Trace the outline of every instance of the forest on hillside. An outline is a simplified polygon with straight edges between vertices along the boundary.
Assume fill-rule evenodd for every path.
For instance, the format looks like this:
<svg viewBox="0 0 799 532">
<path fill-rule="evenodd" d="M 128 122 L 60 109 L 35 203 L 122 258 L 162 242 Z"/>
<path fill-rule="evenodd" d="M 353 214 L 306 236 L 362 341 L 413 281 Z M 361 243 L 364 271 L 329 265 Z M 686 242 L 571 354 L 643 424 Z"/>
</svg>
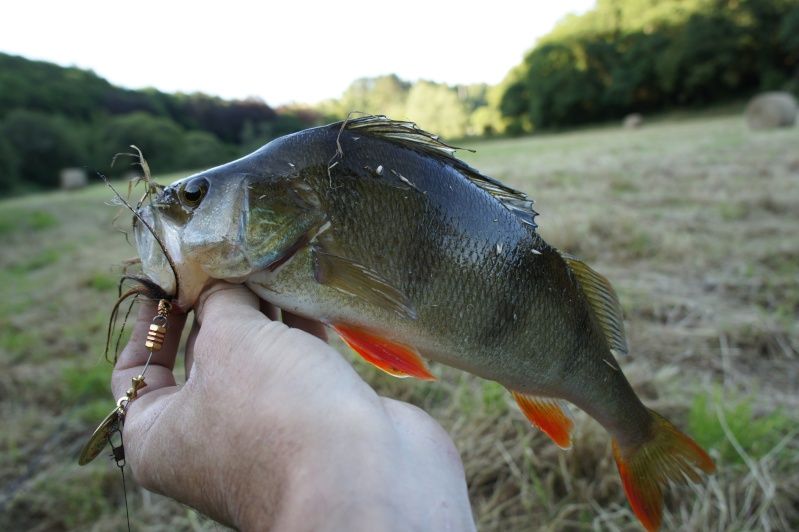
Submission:
<svg viewBox="0 0 799 532">
<path fill-rule="evenodd" d="M 130 145 L 135 144 L 144 152 L 160 173 L 219 164 L 257 147 L 271 139 L 315 124 L 319 120 L 313 111 L 279 112 L 260 100 L 227 101 L 200 93 L 188 94 L 167 94 L 154 89 L 130 90 L 114 86 L 93 72 L 0 53 L 0 181 L 5 191 L 57 187 L 59 168 L 76 166 L 118 175 L 130 168 L 125 163 L 110 169 L 109 164 L 116 153 L 130 151 Z"/>
<path fill-rule="evenodd" d="M 513 70 L 503 83 L 499 104 L 505 127 L 511 132 L 567 127 L 587 123 L 618 119 L 629 112 L 660 112 L 679 107 L 701 107 L 748 96 L 757 91 L 776 90 L 799 92 L 799 0 L 598 0 L 597 7 L 581 16 L 569 16 L 527 54 L 522 65 Z"/>
<path fill-rule="evenodd" d="M 261 100 L 228 101 L 203 94 L 167 94 L 154 89 L 130 90 L 114 86 L 92 72 L 0 53 L 0 183 L 5 194 L 58 186 L 59 169 L 74 166 L 120 175 L 128 165 L 107 166 L 114 154 L 136 144 L 159 173 L 212 166 L 242 155 L 279 136 L 308 127 L 343 118 L 351 111 L 377 113 L 411 120 L 449 140 L 472 135 L 520 134 L 619 119 L 630 112 L 655 113 L 686 107 L 695 108 L 744 99 L 761 90 L 786 90 L 799 94 L 799 0 L 598 0 L 596 7 L 583 15 L 567 17 L 529 51 L 522 62 L 497 87 L 484 84 L 452 86 L 423 80 L 411 82 L 392 75 L 355 80 L 340 98 L 309 106 L 274 109 Z"/>
</svg>

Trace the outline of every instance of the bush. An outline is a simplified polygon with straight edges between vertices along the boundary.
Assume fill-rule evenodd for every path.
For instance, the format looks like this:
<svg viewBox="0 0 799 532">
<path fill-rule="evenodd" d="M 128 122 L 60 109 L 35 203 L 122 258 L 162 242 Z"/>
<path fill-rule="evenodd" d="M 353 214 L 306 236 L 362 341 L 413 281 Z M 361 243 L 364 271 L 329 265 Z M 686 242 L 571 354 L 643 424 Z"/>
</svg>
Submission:
<svg viewBox="0 0 799 532">
<path fill-rule="evenodd" d="M 6 137 L 5 133 L 2 126 L 0 126 L 0 187 L 5 191 L 16 188 L 19 180 L 19 158 L 11 143 Z"/>
<path fill-rule="evenodd" d="M 184 160 L 183 153 L 185 142 L 185 134 L 182 128 L 172 120 L 162 117 L 158 117 L 142 112 L 135 112 L 130 114 L 111 118 L 102 129 L 99 141 L 99 154 L 100 160 L 110 162 L 117 153 L 126 153 L 131 152 L 131 145 L 137 146 L 142 152 L 153 170 L 158 173 L 180 170 Z M 111 171 L 117 174 L 121 173 L 126 169 L 124 165 L 119 165 Z"/>
<path fill-rule="evenodd" d="M 81 128 L 60 117 L 49 116 L 41 113 L 24 110 L 16 110 L 9 113 L 0 127 L 0 145 L 6 144 L 5 148 L 0 147 L 0 171 L 3 171 L 3 184 L 34 188 L 39 187 L 48 188 L 59 186 L 59 169 L 71 166 L 85 166 L 87 162 L 87 146 L 81 143 L 82 134 L 74 135 L 75 130 L 82 132 Z M 2 150 L 10 150 L 12 155 L 3 155 Z"/>
<path fill-rule="evenodd" d="M 184 141 L 184 147 L 181 153 L 180 162 L 181 169 L 193 169 L 208 168 L 222 164 L 229 161 L 235 156 L 234 150 L 221 142 L 217 137 L 210 133 L 203 131 L 190 131 L 185 134 Z"/>
</svg>

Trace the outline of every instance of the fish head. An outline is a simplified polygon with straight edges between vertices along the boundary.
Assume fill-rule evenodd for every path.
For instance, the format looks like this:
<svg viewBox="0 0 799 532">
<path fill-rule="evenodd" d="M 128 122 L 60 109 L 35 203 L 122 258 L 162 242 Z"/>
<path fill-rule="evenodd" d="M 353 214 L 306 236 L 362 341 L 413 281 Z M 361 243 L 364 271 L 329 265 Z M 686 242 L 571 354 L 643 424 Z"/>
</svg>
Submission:
<svg viewBox="0 0 799 532">
<path fill-rule="evenodd" d="M 309 234 L 324 224 L 317 208 L 318 203 L 302 177 L 293 167 L 276 169 L 269 152 L 262 149 L 244 159 L 184 178 L 164 188 L 149 205 L 139 210 L 134 229 L 135 240 L 142 262 L 143 273 L 166 292 L 174 296 L 173 302 L 184 312 L 192 308 L 204 288 L 216 278 L 237 284 L 243 282 L 253 273 L 285 260 L 310 240 Z"/>
<path fill-rule="evenodd" d="M 134 229 L 135 240 L 142 262 L 143 273 L 169 294 L 177 293 L 175 303 L 184 310 L 191 308 L 202 290 L 213 278 L 232 280 L 248 273 L 239 237 L 242 202 L 242 178 L 213 176 L 200 173 L 180 180 L 162 190 L 150 205 L 140 210 Z"/>
</svg>

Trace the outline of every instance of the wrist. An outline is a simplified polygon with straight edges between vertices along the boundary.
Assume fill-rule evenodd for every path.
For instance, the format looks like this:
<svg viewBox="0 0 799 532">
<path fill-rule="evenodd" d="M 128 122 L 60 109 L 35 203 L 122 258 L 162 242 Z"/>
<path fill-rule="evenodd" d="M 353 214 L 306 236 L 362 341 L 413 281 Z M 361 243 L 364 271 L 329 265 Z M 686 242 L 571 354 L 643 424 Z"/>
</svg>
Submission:
<svg viewBox="0 0 799 532">
<path fill-rule="evenodd" d="M 267 504 L 256 504 L 257 497 L 250 498 L 253 503 L 236 523 L 243 530 L 260 530 L 269 522 L 273 530 L 353 531 L 404 531 L 439 529 L 466 530 L 474 529 L 462 465 L 454 445 L 441 427 L 425 413 L 408 405 L 389 400 L 378 400 L 375 404 L 365 401 L 336 408 L 337 415 L 327 418 L 329 422 L 308 434 L 286 470 L 286 479 L 280 500 Z M 269 508 L 280 508 L 278 515 L 268 515 Z"/>
<path fill-rule="evenodd" d="M 317 418 L 318 423 L 312 427 L 304 425 L 300 431 L 296 426 L 284 433 L 304 435 L 293 441 L 272 441 L 267 444 L 283 448 L 280 459 L 275 458 L 267 465 L 271 468 L 280 462 L 279 471 L 271 471 L 268 475 L 254 467 L 249 470 L 247 485 L 240 494 L 245 502 L 234 523 L 240 530 L 261 530 L 265 529 L 298 531 L 307 530 L 321 531 L 330 530 L 392 530 L 391 526 L 376 526 L 393 513 L 391 507 L 382 501 L 381 488 L 392 481 L 386 476 L 387 467 L 380 463 L 383 457 L 390 453 L 393 438 L 387 437 L 392 429 L 377 409 L 362 398 L 358 401 L 337 401 L 333 413 Z M 265 500 L 258 494 L 272 491 L 271 499 Z"/>
</svg>

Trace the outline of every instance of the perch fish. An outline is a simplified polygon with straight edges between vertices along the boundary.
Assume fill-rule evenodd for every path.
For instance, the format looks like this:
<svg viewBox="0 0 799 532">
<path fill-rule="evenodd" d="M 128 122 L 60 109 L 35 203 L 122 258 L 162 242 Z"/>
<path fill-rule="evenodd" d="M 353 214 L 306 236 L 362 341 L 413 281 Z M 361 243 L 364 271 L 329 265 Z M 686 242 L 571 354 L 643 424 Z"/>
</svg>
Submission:
<svg viewBox="0 0 799 532">
<path fill-rule="evenodd" d="M 641 404 L 615 359 L 627 352 L 621 308 L 610 282 L 581 261 L 547 244 L 539 235 L 530 198 L 481 173 L 455 157 L 453 149 L 413 124 L 369 115 L 280 137 L 244 158 L 186 178 L 164 188 L 150 204 L 140 209 L 135 234 L 144 274 L 170 294 L 180 286 L 174 302 L 184 310 L 191 308 L 205 285 L 214 278 L 245 284 L 263 299 L 289 311 L 325 323 L 367 361 L 396 376 L 435 380 L 424 359 L 430 359 L 503 384 L 513 395 L 527 418 L 563 448 L 570 448 L 574 423 L 566 402 L 572 403 L 600 422 L 610 435 L 622 483 L 635 513 L 647 530 L 658 530 L 662 517 L 662 490 L 671 482 L 700 481 L 700 471 L 711 474 L 716 468 L 707 453 L 663 417 Z M 175 264 L 174 272 L 147 225 L 159 236 Z"/>
</svg>

